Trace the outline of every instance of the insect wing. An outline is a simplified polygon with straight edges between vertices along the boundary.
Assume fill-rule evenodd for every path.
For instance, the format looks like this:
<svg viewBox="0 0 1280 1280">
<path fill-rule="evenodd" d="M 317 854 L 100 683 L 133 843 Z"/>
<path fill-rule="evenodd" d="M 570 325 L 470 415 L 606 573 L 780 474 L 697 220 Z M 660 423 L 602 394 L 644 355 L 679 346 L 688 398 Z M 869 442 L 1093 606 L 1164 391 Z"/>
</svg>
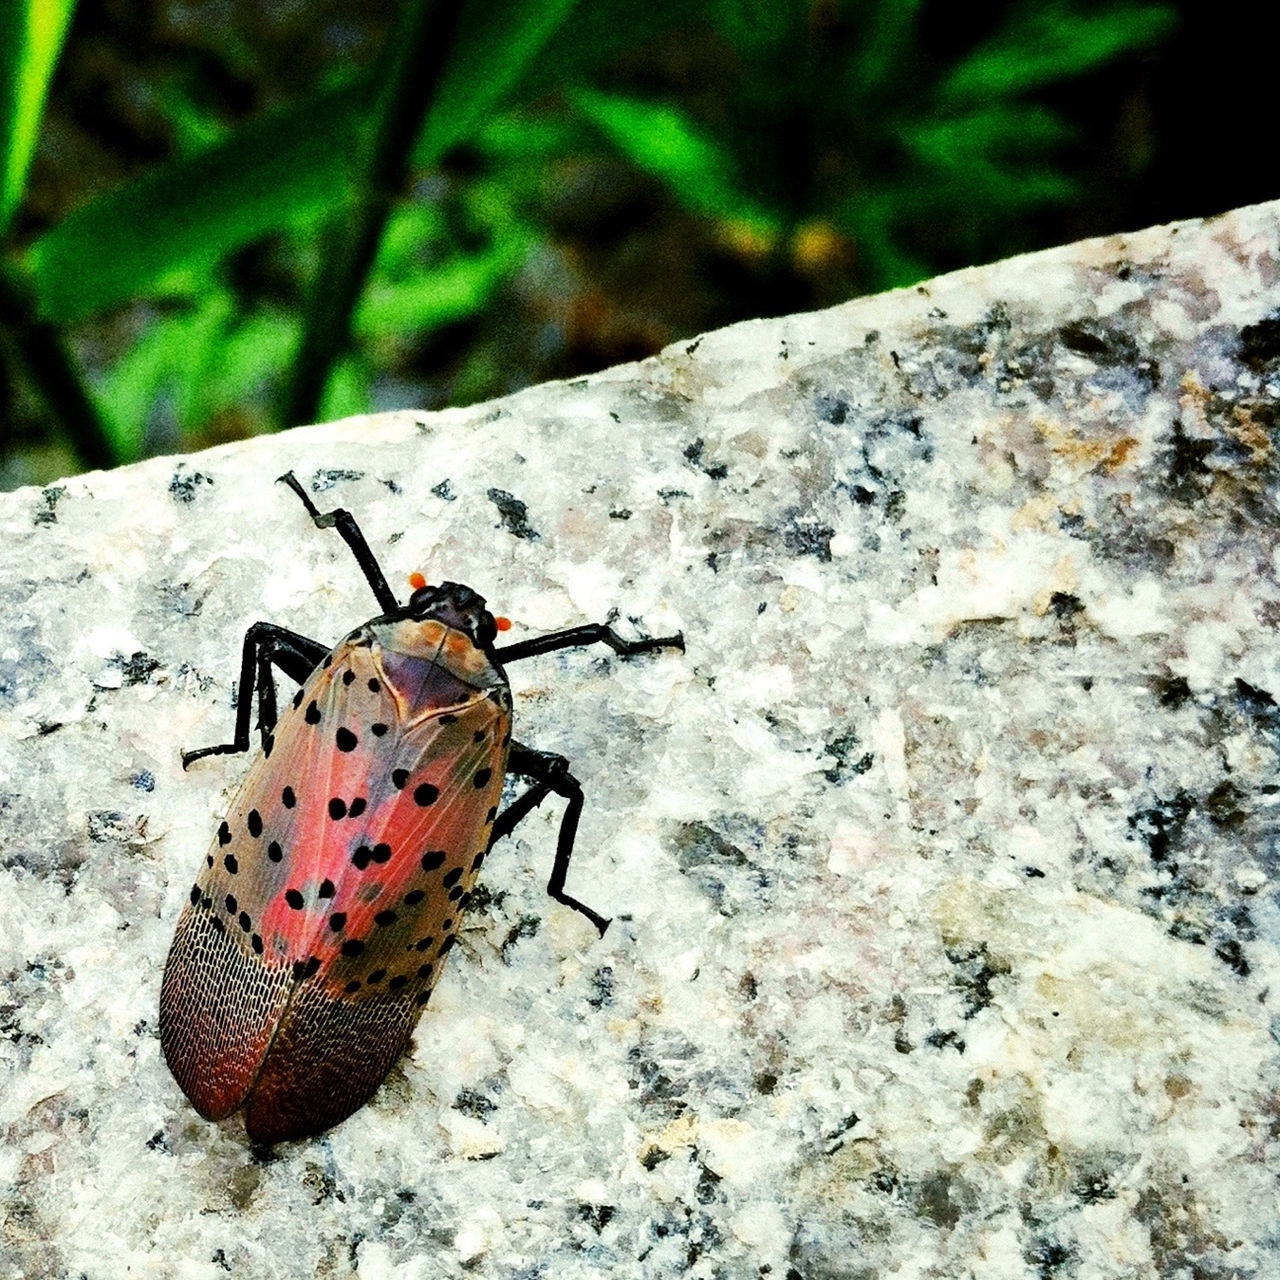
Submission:
<svg viewBox="0 0 1280 1280">
<path fill-rule="evenodd" d="M 265 1141 L 325 1128 L 364 1103 L 403 1049 L 449 949 L 485 851 L 501 787 L 510 730 L 505 702 L 468 688 L 461 703 L 459 683 L 445 672 L 416 672 L 411 703 L 391 683 L 368 644 L 348 642 L 314 673 L 278 725 L 271 752 L 258 758 L 219 833 L 178 927 L 162 990 L 161 1041 L 176 1078 L 203 1115 L 220 1119 L 248 1101 L 250 1135 Z"/>
<path fill-rule="evenodd" d="M 310 770 L 299 778 L 308 800 L 297 799 L 300 851 L 290 885 L 269 904 L 263 923 L 271 935 L 287 938 L 290 968 L 302 975 L 300 988 L 284 1015 L 249 1102 L 246 1121 L 251 1136 L 267 1141 L 329 1127 L 366 1102 L 405 1047 L 452 943 L 487 846 L 505 767 L 509 724 L 505 706 L 473 690 L 459 703 L 457 683 L 444 672 L 415 681 L 416 706 L 408 705 L 367 648 L 350 652 L 315 725 L 322 741 L 305 756 Z M 371 702 L 363 690 L 393 697 L 401 712 L 385 733 L 375 733 L 388 704 Z M 350 747 L 328 755 L 322 748 L 327 737 Z M 380 744 L 374 753 L 359 750 L 368 736 Z"/>
</svg>

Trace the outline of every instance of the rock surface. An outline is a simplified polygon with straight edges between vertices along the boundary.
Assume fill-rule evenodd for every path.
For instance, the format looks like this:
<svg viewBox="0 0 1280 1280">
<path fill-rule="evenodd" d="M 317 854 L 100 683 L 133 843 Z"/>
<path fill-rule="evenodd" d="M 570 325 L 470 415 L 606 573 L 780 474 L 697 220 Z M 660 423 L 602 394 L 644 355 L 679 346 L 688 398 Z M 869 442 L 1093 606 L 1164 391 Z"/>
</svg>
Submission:
<svg viewBox="0 0 1280 1280">
<path fill-rule="evenodd" d="M 769 1277 L 814 1280 L 975 1276 L 988 1280 L 1277 1276 L 1280 719 L 1280 464 L 1280 204 L 1021 258 L 817 314 L 742 325 L 670 348 L 656 359 L 462 411 L 355 419 L 0 497 L 0 1277 Z M 370 1105 L 322 1138 L 254 1153 L 238 1123 L 199 1120 L 165 1069 L 155 1030 L 159 978 L 177 913 L 247 759 L 218 757 L 181 772 L 178 749 L 226 739 L 242 632 L 261 617 L 331 641 L 376 610 L 344 546 L 312 526 L 274 477 L 293 467 L 322 506 L 353 509 L 396 585 L 413 569 L 472 584 L 525 635 L 622 613 L 621 627 L 685 630 L 689 651 L 625 661 L 589 650 L 513 666 L 520 736 L 571 758 L 588 796 L 570 888 L 616 921 L 606 937 L 543 895 L 560 809 L 551 801 L 493 854 L 477 904 L 408 1055 Z"/>
</svg>

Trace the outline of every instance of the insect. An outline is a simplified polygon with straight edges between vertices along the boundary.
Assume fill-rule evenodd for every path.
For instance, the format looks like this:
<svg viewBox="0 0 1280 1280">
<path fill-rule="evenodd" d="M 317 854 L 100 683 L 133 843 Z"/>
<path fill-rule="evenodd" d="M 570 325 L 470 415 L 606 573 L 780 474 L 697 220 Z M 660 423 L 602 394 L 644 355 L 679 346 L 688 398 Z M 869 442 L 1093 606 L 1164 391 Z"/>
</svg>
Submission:
<svg viewBox="0 0 1280 1280">
<path fill-rule="evenodd" d="M 506 625 L 471 588 L 447 581 L 431 587 L 416 573 L 408 603 L 399 603 L 351 513 L 341 509 L 321 514 L 292 472 L 279 478 L 297 494 L 317 528 L 335 528 L 347 543 L 382 612 L 332 648 L 272 623 L 256 622 L 244 638 L 233 741 L 182 754 L 184 767 L 205 756 L 249 751 L 255 691 L 261 750 L 215 839 L 179 919 L 165 968 L 160 999 L 160 1040 L 169 1068 L 199 1114 L 216 1121 L 242 1109 L 249 1138 L 265 1144 L 315 1134 L 343 1120 L 369 1100 L 404 1049 L 440 975 L 487 851 L 552 793 L 567 800 L 548 886 L 550 897 L 586 916 L 603 933 L 609 922 L 564 890 L 584 797 L 564 758 L 527 747 L 511 737 L 512 699 L 504 665 L 551 651 L 603 642 L 622 655 L 684 646 L 682 635 L 627 641 L 605 624 L 581 626 L 502 646 L 494 642 Z M 300 685 L 289 707 L 278 713 L 273 667 Z M 510 772 L 530 784 L 499 813 L 504 777 Z"/>
</svg>

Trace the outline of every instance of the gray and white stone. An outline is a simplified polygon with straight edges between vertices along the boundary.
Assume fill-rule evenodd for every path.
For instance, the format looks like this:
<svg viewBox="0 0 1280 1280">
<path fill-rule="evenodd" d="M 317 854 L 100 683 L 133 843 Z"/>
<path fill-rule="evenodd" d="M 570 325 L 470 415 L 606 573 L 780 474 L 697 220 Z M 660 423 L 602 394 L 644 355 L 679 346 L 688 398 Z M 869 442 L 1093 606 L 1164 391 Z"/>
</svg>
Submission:
<svg viewBox="0 0 1280 1280">
<path fill-rule="evenodd" d="M 352 419 L 0 497 L 0 1277 L 768 1277 L 804 1280 L 1243 1278 L 1280 1276 L 1277 842 L 1280 808 L 1280 462 L 1280 203 L 1012 260 L 812 315 L 739 325 L 600 375 L 461 411 Z M 588 797 L 570 889 L 616 920 L 606 937 L 543 895 L 560 809 L 550 801 L 485 866 L 488 900 L 473 911 L 409 1054 L 369 1107 L 321 1138 L 254 1154 L 237 1121 L 209 1125 L 192 1112 L 159 1055 L 155 1003 L 172 925 L 246 759 L 223 756 L 181 771 L 178 751 L 227 738 L 242 632 L 261 617 L 331 641 L 377 610 L 348 553 L 273 478 L 294 467 L 323 506 L 349 507 L 398 586 L 412 570 L 473 585 L 525 635 L 608 616 L 650 634 L 682 627 L 689 651 L 626 661 L 588 650 L 513 666 L 520 736 L 571 758 Z"/>
</svg>

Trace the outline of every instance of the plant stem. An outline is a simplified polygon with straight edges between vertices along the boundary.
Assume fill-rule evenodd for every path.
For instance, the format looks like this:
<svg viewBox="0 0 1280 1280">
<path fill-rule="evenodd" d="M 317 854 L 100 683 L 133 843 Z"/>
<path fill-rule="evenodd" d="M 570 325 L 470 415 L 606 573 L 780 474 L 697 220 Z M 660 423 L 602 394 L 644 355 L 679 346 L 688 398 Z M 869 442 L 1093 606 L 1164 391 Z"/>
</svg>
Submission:
<svg viewBox="0 0 1280 1280">
<path fill-rule="evenodd" d="M 0 326 L 4 327 L 37 392 L 58 421 L 83 469 L 110 468 L 120 460 L 80 369 L 55 326 L 38 318 L 33 292 L 28 281 L 11 266 L 0 261 Z"/>
<path fill-rule="evenodd" d="M 375 76 L 376 89 L 365 145 L 359 158 L 360 171 L 355 175 L 356 202 L 350 215 L 330 228 L 281 415 L 284 427 L 314 421 L 332 368 L 349 343 L 353 313 L 366 284 L 392 208 L 405 183 L 412 146 L 439 87 L 464 0 L 414 0 L 403 7 L 400 20 L 391 32 Z"/>
</svg>

